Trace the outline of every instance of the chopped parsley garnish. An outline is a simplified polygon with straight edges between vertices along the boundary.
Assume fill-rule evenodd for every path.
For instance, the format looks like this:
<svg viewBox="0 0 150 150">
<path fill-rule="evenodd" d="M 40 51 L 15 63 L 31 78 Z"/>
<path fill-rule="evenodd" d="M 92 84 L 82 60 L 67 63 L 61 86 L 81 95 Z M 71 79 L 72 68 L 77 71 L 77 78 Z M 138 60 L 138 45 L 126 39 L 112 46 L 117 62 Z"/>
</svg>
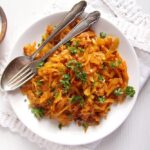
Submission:
<svg viewBox="0 0 150 150">
<path fill-rule="evenodd" d="M 74 71 L 78 70 L 82 68 L 82 64 L 81 63 L 76 61 L 77 60 L 71 60 L 67 63 L 67 67 L 73 70 Z"/>
<path fill-rule="evenodd" d="M 111 68 L 119 67 L 119 65 L 123 62 L 120 60 L 116 61 L 111 61 L 109 64 Z"/>
<path fill-rule="evenodd" d="M 100 32 L 100 36 L 101 38 L 105 38 L 106 37 L 106 33 L 104 32 Z"/>
<path fill-rule="evenodd" d="M 79 45 L 79 41 L 75 41 L 73 45 L 73 46 L 78 47 Z"/>
<path fill-rule="evenodd" d="M 38 47 L 42 44 L 38 43 Z"/>
<path fill-rule="evenodd" d="M 98 80 L 102 82 L 105 82 L 105 79 L 102 75 L 98 74 Z"/>
<path fill-rule="evenodd" d="M 123 62 L 120 60 L 117 61 L 118 66 Z"/>
<path fill-rule="evenodd" d="M 114 94 L 115 96 L 119 96 L 123 94 L 124 93 L 122 89 L 120 88 L 118 88 L 114 90 Z"/>
<path fill-rule="evenodd" d="M 68 47 L 72 44 L 71 43 L 69 40 L 65 45 Z"/>
<path fill-rule="evenodd" d="M 96 86 L 97 82 L 98 81 L 94 81 L 93 84 L 94 88 Z"/>
<path fill-rule="evenodd" d="M 125 94 L 131 97 L 133 97 L 135 93 L 134 87 L 130 86 L 127 86 L 125 90 Z"/>
<path fill-rule="evenodd" d="M 60 129 L 61 130 L 63 126 L 60 122 L 58 125 L 59 130 Z"/>
<path fill-rule="evenodd" d="M 85 51 L 84 50 L 83 48 L 78 48 L 78 49 L 81 53 Z"/>
<path fill-rule="evenodd" d="M 38 90 L 35 92 L 36 96 L 40 97 L 41 96 L 43 92 L 39 90 Z"/>
<path fill-rule="evenodd" d="M 76 47 L 69 47 L 67 48 L 71 51 L 69 52 L 74 55 L 77 54 L 77 50 L 78 51 Z"/>
<path fill-rule="evenodd" d="M 78 79 L 82 81 L 82 82 L 86 82 L 87 78 L 87 74 L 83 71 L 82 64 L 81 63 L 76 61 L 77 60 L 72 60 L 68 61 L 66 65 L 67 67 L 68 68 L 74 71 L 77 78 Z"/>
<path fill-rule="evenodd" d="M 59 97 L 60 93 L 59 91 L 55 90 L 53 94 L 55 99 L 57 99 Z"/>
<path fill-rule="evenodd" d="M 86 131 L 89 125 L 87 124 L 89 123 L 84 122 L 80 125 L 82 125 L 85 131 Z"/>
<path fill-rule="evenodd" d="M 114 95 L 119 96 L 125 93 L 127 96 L 133 97 L 135 93 L 134 87 L 130 86 L 127 86 L 125 90 L 124 91 L 120 88 L 119 88 L 115 90 L 114 91 Z"/>
<path fill-rule="evenodd" d="M 62 81 L 61 79 L 60 82 L 63 86 L 64 87 L 64 91 L 66 94 L 70 87 L 70 75 L 68 74 L 64 74 L 63 77 Z"/>
<path fill-rule="evenodd" d="M 77 66 L 81 64 L 77 62 L 77 61 L 73 59 L 69 61 L 66 63 L 67 68 L 69 68 L 73 70 L 75 66 Z M 77 65 L 77 63 L 78 63 L 78 64 Z"/>
<path fill-rule="evenodd" d="M 70 79 L 70 75 L 68 74 L 64 74 L 63 79 L 71 80 Z"/>
<path fill-rule="evenodd" d="M 36 66 L 36 68 L 41 68 L 44 64 L 46 62 L 42 61 L 40 62 L 38 62 Z"/>
<path fill-rule="evenodd" d="M 82 107 L 84 103 L 84 98 L 83 97 L 79 95 L 76 95 L 74 96 L 70 99 L 70 102 L 74 104 L 75 103 L 79 102 Z"/>
<path fill-rule="evenodd" d="M 87 78 L 87 74 L 83 71 L 77 71 L 75 72 L 77 79 L 78 79 L 82 81 L 82 82 L 86 82 Z"/>
<path fill-rule="evenodd" d="M 31 108 L 31 112 L 35 115 L 36 118 L 41 119 L 44 115 L 44 110 L 41 108 Z"/>
<path fill-rule="evenodd" d="M 105 96 L 102 96 L 98 97 L 98 100 L 100 103 L 104 103 L 106 99 L 105 100 Z"/>
<path fill-rule="evenodd" d="M 84 52 L 84 49 L 80 47 L 78 47 L 79 45 L 79 41 L 74 41 L 72 45 L 71 44 L 70 42 L 67 42 L 66 45 L 72 55 L 74 55 L 78 53 L 79 52 Z"/>
<path fill-rule="evenodd" d="M 36 83 L 39 87 L 40 86 L 43 84 L 43 81 L 41 80 L 37 80 Z"/>
<path fill-rule="evenodd" d="M 116 67 L 116 63 L 113 61 L 111 61 L 109 65 L 110 65 L 111 68 L 115 68 Z"/>
</svg>

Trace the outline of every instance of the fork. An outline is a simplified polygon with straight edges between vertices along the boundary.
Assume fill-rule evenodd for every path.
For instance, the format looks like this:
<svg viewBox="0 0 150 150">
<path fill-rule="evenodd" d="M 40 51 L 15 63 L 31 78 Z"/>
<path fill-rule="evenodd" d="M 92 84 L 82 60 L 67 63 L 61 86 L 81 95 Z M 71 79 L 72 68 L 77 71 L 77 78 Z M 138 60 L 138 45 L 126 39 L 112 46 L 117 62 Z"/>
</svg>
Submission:
<svg viewBox="0 0 150 150">
<path fill-rule="evenodd" d="M 10 90 L 14 90 L 18 88 L 31 79 L 37 74 L 37 66 L 39 63 L 44 61 L 51 55 L 63 44 L 64 44 L 74 37 L 76 36 L 87 29 L 93 24 L 100 18 L 100 13 L 97 11 L 93 11 L 95 12 L 90 13 L 87 17 L 83 18 L 80 23 L 75 26 L 63 39 L 50 50 L 41 58 L 39 60 L 35 60 L 32 62 L 26 65 L 15 75 L 7 82 L 8 86 Z"/>
</svg>

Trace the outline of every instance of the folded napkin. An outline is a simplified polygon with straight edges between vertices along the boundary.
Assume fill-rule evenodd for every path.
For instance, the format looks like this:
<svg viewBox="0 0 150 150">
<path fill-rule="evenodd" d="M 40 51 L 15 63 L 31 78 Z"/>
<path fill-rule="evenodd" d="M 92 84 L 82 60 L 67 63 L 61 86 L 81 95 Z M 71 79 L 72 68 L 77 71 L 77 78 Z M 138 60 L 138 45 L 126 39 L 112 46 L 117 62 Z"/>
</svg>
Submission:
<svg viewBox="0 0 150 150">
<path fill-rule="evenodd" d="M 127 1 L 122 0 L 118 1 L 119 0 L 88 0 L 88 6 L 86 10 L 88 12 L 95 10 L 99 10 L 102 14 L 102 16 L 110 21 L 120 29 L 129 40 L 134 47 L 138 56 L 140 64 L 140 76 L 141 74 L 140 83 L 140 89 L 142 88 L 147 80 L 150 76 L 150 43 L 148 40 L 150 37 L 150 15 L 145 14 L 140 7 L 137 6 L 134 0 L 125 0 Z M 18 9 L 16 9 L 15 0 L 12 2 L 7 0 L 1 0 L 5 10 L 8 18 L 8 31 L 5 38 L 3 42 L 0 46 L 0 76 L 8 61 L 8 57 L 11 52 L 12 47 L 14 42 L 15 42 L 16 38 L 29 23 L 26 22 L 32 22 L 42 17 L 50 14 L 56 12 L 70 9 L 74 3 L 78 2 L 78 0 L 73 0 L 69 1 L 65 0 L 50 0 L 52 1 L 45 0 L 45 3 L 41 0 L 37 0 L 29 1 L 31 0 L 21 1 L 18 5 Z M 94 143 L 81 146 L 68 146 L 56 144 L 43 139 L 35 134 L 31 131 L 23 124 L 22 124 L 13 111 L 11 107 L 7 98 L 7 94 L 0 91 L 0 125 L 8 128 L 12 131 L 17 133 L 25 137 L 31 141 L 48 150 L 54 150 L 58 149 L 63 150 L 93 150 L 99 148 L 100 141 L 94 142 Z M 19 19 L 20 20 L 16 19 L 17 24 L 12 18 L 11 13 L 12 13 L 11 8 L 15 8 L 15 12 L 13 12 L 13 16 L 19 17 Z M 26 12 L 26 6 L 28 6 L 28 12 Z M 18 15 L 27 16 L 22 18 Z M 36 7 L 33 6 L 36 2 Z M 20 10 L 19 6 L 22 6 Z M 22 8 L 25 11 L 21 11 Z M 39 9 L 41 10 L 39 14 Z M 27 4 L 30 3 L 30 6 Z"/>
</svg>

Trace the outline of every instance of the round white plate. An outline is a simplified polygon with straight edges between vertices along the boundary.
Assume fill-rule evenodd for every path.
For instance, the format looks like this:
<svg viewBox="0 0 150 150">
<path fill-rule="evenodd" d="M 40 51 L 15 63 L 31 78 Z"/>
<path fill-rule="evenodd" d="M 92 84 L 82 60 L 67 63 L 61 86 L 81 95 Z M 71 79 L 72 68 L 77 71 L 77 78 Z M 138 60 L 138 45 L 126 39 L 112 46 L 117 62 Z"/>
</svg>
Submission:
<svg viewBox="0 0 150 150">
<path fill-rule="evenodd" d="M 102 120 L 100 125 L 93 127 L 89 127 L 86 133 L 84 132 L 82 128 L 78 126 L 73 123 L 68 127 L 64 127 L 60 130 L 57 123 L 54 121 L 46 119 L 38 120 L 35 118 L 28 106 L 28 103 L 23 101 L 27 98 L 23 96 L 19 90 L 12 92 L 8 93 L 11 105 L 20 120 L 32 131 L 41 137 L 53 142 L 62 144 L 71 145 L 77 145 L 90 143 L 103 138 L 111 133 L 116 129 L 124 122 L 134 105 L 136 100 L 139 87 L 139 73 L 137 57 L 134 50 L 121 32 L 109 22 L 102 18 L 92 27 L 98 35 L 102 31 L 115 36 L 119 37 L 120 40 L 119 51 L 124 60 L 127 62 L 129 78 L 129 85 L 135 86 L 136 93 L 133 98 L 127 98 L 124 103 L 116 106 L 113 106 L 111 110 L 108 115 L 107 119 Z M 23 55 L 23 46 L 28 43 L 32 43 L 34 41 L 40 41 L 41 37 L 45 30 L 48 24 L 55 25 L 65 16 L 65 12 L 55 14 L 51 15 L 40 20 L 32 25 L 24 32 L 15 45 L 10 60 L 20 55 Z"/>
</svg>

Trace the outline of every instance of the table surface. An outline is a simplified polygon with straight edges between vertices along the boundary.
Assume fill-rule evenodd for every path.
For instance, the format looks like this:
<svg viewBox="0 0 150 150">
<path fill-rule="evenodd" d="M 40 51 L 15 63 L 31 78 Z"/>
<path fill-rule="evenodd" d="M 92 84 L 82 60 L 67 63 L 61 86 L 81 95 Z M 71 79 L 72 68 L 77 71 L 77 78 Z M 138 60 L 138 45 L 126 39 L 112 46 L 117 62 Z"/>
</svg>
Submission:
<svg viewBox="0 0 150 150">
<path fill-rule="evenodd" d="M 149 128 L 150 124 L 150 116 L 149 118 L 150 110 L 149 108 L 150 104 L 150 79 L 146 84 L 138 98 L 137 102 L 133 110 L 126 121 L 125 122 L 120 128 L 109 136 L 104 139 L 98 149 L 103 150 L 150 150 L 150 141 L 149 143 L 150 136 L 150 132 Z M 26 139 L 15 133 L 10 132 L 7 128 L 2 128 L 0 125 L 0 148 L 3 150 L 14 150 L 44 150 L 40 148 L 35 144 L 30 142 Z M 143 8 L 145 12 L 150 13 L 150 1 L 148 0 L 137 0 L 137 3 Z M 7 3 L 6 5 L 11 5 L 13 6 L 11 11 L 15 11 L 15 5 L 11 4 L 14 2 L 13 1 L 5 0 L 0 0 Z M 16 11 L 21 12 L 21 8 L 24 4 L 25 0 L 22 0 L 21 2 L 16 5 L 20 5 L 21 6 L 16 8 L 20 9 Z M 34 4 L 31 0 L 31 4 L 35 5 Z M 36 8 L 36 4 L 34 8 L 35 10 Z M 19 13 L 18 16 L 15 16 L 19 18 Z M 30 18 L 30 14 L 28 14 L 29 16 Z M 9 20 L 11 20 L 12 21 L 10 17 Z M 132 122 L 136 122 L 136 124 L 134 123 Z M 29 13 L 31 12 L 26 12 Z M 138 116 L 140 117 L 135 117 Z"/>
</svg>

